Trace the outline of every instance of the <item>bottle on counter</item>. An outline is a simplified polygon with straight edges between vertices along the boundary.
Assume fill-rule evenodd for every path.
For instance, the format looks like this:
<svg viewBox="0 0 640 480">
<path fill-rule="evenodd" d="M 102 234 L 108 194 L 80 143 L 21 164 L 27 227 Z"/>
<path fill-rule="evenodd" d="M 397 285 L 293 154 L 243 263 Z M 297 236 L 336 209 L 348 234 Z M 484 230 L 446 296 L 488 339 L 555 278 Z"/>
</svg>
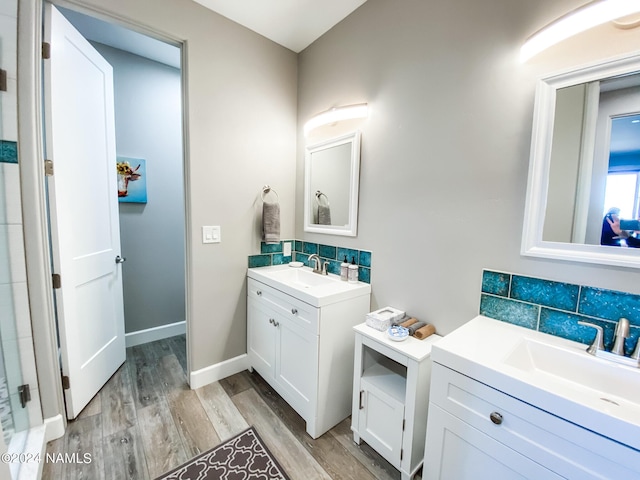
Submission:
<svg viewBox="0 0 640 480">
<path fill-rule="evenodd" d="M 345 254 L 344 259 L 342 264 L 341 262 L 340 271 L 340 278 L 343 282 L 348 280 L 348 273 L 349 263 L 347 262 L 347 258 Z"/>
<path fill-rule="evenodd" d="M 355 262 L 355 258 L 353 257 L 352 256 L 352 261 L 350 265 L 348 265 L 348 281 L 351 282 L 358 282 L 358 267 Z"/>
</svg>

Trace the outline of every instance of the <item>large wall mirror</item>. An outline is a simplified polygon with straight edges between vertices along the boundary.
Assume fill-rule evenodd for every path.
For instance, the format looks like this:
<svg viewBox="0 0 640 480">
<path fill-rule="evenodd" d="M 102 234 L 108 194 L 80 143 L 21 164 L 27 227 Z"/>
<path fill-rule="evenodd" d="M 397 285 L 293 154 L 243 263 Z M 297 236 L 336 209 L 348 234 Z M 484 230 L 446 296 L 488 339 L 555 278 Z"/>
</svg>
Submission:
<svg viewBox="0 0 640 480">
<path fill-rule="evenodd" d="M 631 221 L 620 237 L 639 235 L 633 222 L 640 217 L 640 53 L 609 60 L 542 79 L 537 86 L 526 206 L 521 253 L 527 255 L 640 268 L 640 248 L 634 248 L 638 241 L 617 239 L 613 242 L 607 241 L 607 234 L 611 234 L 605 215 L 612 210 L 622 219 Z"/>
<path fill-rule="evenodd" d="M 310 232 L 349 236 L 356 236 L 357 230 L 358 197 L 360 154 L 360 132 L 356 131 L 342 136 L 307 146 L 305 158 L 304 221 L 304 230 Z"/>
</svg>

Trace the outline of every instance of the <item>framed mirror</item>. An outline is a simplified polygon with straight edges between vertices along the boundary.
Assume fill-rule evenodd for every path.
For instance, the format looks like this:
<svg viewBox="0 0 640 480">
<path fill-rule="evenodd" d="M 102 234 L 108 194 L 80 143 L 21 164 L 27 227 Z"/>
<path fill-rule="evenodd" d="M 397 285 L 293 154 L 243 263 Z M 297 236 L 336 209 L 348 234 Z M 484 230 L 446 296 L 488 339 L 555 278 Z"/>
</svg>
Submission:
<svg viewBox="0 0 640 480">
<path fill-rule="evenodd" d="M 348 134 L 311 145 L 306 147 L 305 162 L 304 215 L 304 230 L 310 232 L 348 236 L 357 236 L 357 224 L 360 154 L 360 131 L 355 131 Z"/>
<path fill-rule="evenodd" d="M 615 246 L 606 244 L 605 233 L 609 227 L 605 215 L 613 209 L 619 209 L 619 217 L 635 221 L 640 215 L 640 53 L 616 58 L 544 78 L 539 81 L 536 92 L 527 194 L 521 250 L 522 255 L 640 268 L 640 248 L 634 248 L 635 242 L 616 239 Z M 631 230 L 625 230 L 620 237 L 637 235 Z"/>
</svg>

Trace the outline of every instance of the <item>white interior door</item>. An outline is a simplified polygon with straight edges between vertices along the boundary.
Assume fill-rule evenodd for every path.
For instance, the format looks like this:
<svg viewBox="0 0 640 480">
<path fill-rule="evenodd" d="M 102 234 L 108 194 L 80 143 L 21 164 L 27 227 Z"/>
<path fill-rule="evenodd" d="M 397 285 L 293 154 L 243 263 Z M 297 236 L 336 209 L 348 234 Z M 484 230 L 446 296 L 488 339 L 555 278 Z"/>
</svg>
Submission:
<svg viewBox="0 0 640 480">
<path fill-rule="evenodd" d="M 44 61 L 47 158 L 54 161 L 54 175 L 48 178 L 53 266 L 54 272 L 61 275 L 61 289 L 55 289 L 63 374 L 69 377 L 70 388 L 64 391 L 68 418 L 75 418 L 125 360 L 124 320 L 121 266 L 116 260 L 120 255 L 120 241 L 117 191 L 112 68 L 52 5 L 45 4 L 45 39 L 51 46 L 51 58 Z"/>
</svg>

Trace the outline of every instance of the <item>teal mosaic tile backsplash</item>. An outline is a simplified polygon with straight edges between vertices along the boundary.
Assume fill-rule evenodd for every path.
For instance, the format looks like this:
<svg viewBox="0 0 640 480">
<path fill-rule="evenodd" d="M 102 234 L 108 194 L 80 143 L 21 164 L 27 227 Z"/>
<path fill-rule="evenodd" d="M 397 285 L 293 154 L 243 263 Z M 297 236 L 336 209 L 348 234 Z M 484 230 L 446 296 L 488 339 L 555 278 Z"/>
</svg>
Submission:
<svg viewBox="0 0 640 480">
<path fill-rule="evenodd" d="M 328 261 L 328 272 L 338 275 L 340 274 L 340 265 L 345 257 L 350 264 L 352 260 L 359 266 L 359 280 L 366 283 L 371 283 L 372 255 L 370 251 L 352 249 L 296 240 L 283 240 L 278 244 L 269 244 L 261 243 L 261 254 L 251 255 L 247 259 L 249 268 L 265 266 L 285 264 L 294 260 L 302 262 L 309 267 L 308 257 L 313 254 L 318 254 L 322 261 Z M 284 242 L 291 242 L 293 247 L 292 256 L 283 256 Z"/>
<path fill-rule="evenodd" d="M 605 348 L 610 349 L 612 345 L 616 323 L 622 316 L 630 321 L 630 338 L 626 339 L 625 347 L 628 355 L 633 349 L 640 336 L 640 295 L 530 277 L 508 273 L 484 270 L 482 280 L 482 289 L 479 313 L 485 316 L 587 344 L 593 341 L 595 334 L 594 328 L 578 325 L 577 321 L 584 321 L 602 326 L 605 334 Z"/>
<path fill-rule="evenodd" d="M 12 141 L 0 140 L 0 162 L 7 163 L 18 163 L 17 142 Z"/>
</svg>

